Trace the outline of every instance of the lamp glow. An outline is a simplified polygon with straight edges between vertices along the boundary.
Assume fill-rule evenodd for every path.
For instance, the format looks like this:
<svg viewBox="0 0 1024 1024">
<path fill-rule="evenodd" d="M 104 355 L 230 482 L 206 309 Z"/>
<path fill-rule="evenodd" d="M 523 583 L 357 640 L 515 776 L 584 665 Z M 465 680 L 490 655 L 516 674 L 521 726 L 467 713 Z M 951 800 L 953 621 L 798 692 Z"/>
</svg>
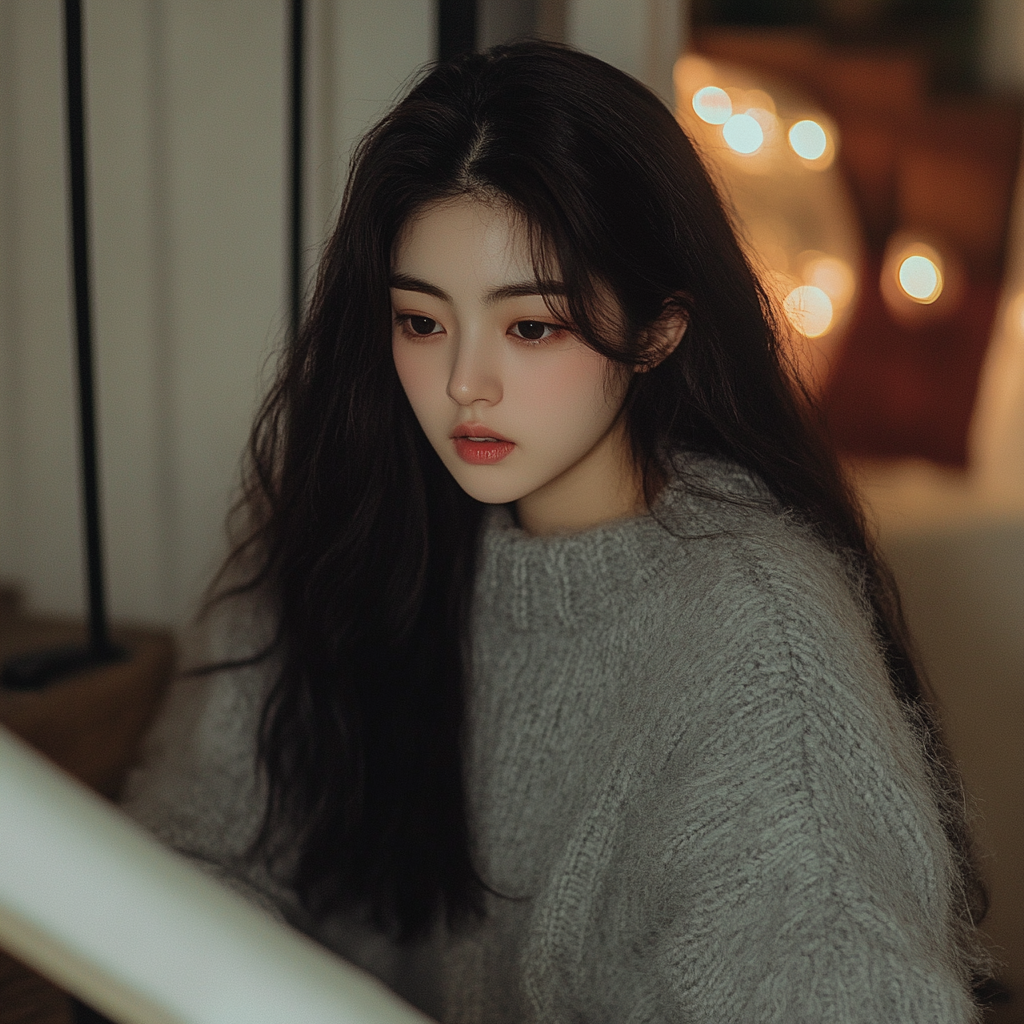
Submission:
<svg viewBox="0 0 1024 1024">
<path fill-rule="evenodd" d="M 749 114 L 737 114 L 730 117 L 723 125 L 723 134 L 726 142 L 735 152 L 747 155 L 754 153 L 761 147 L 764 141 L 764 132 L 761 126 L 755 118 Z"/>
<path fill-rule="evenodd" d="M 727 194 L 744 245 L 761 280 L 786 320 L 786 337 L 795 373 L 816 392 L 825 386 L 835 364 L 834 355 L 852 316 L 860 273 L 862 241 L 850 196 L 834 163 L 841 139 L 834 124 L 812 101 L 777 81 L 767 90 L 764 83 L 747 71 L 688 53 L 677 60 L 673 72 L 679 121 L 702 149 Z M 917 312 L 934 309 L 909 301 L 898 288 L 894 263 L 882 277 Z M 720 124 L 711 124 L 711 116 L 721 118 L 726 108 L 733 113 Z M 711 97 L 721 106 L 711 111 Z"/>
<path fill-rule="evenodd" d="M 916 302 L 923 304 L 933 303 L 940 295 L 943 287 L 942 274 L 937 263 L 925 255 L 912 255 L 905 258 L 899 265 L 897 276 L 900 287 L 907 296 Z"/>
<path fill-rule="evenodd" d="M 810 160 L 817 160 L 825 153 L 828 143 L 828 137 L 822 126 L 812 119 L 804 119 L 793 125 L 788 134 L 790 144 L 794 152 L 803 159 Z"/>
<path fill-rule="evenodd" d="M 730 97 L 723 89 L 713 86 L 707 86 L 698 90 L 692 97 L 692 105 L 695 112 L 705 123 L 717 125 L 725 124 L 732 115 L 732 103 Z"/>
<path fill-rule="evenodd" d="M 744 102 L 739 106 L 749 108 L 759 108 L 773 115 L 776 115 L 777 110 L 775 102 L 771 95 L 763 89 L 757 88 L 746 90 L 743 96 Z M 753 109 L 749 111 L 753 114 Z"/>
<path fill-rule="evenodd" d="M 807 338 L 817 338 L 827 333 L 832 324 L 834 314 L 831 300 L 822 289 L 812 285 L 804 285 L 794 288 L 784 299 L 784 309 L 788 318 L 795 329 Z"/>
<path fill-rule="evenodd" d="M 845 306 L 850 302 L 856 289 L 856 277 L 853 270 L 847 262 L 836 257 L 819 254 L 806 265 L 804 272 L 804 279 L 806 283 L 820 288 L 831 300 L 834 306 Z"/>
</svg>

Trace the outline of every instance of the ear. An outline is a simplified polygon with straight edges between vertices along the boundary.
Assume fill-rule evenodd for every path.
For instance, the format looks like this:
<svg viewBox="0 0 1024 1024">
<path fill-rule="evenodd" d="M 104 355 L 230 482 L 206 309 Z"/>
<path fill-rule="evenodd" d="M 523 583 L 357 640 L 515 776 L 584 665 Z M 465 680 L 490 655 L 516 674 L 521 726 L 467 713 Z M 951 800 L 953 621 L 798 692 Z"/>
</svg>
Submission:
<svg viewBox="0 0 1024 1024">
<path fill-rule="evenodd" d="M 649 354 L 647 362 L 635 367 L 636 372 L 647 372 L 657 366 L 669 355 L 673 352 L 683 338 L 689 323 L 689 315 L 683 303 L 677 298 L 665 299 L 661 316 L 648 329 L 647 341 Z"/>
</svg>

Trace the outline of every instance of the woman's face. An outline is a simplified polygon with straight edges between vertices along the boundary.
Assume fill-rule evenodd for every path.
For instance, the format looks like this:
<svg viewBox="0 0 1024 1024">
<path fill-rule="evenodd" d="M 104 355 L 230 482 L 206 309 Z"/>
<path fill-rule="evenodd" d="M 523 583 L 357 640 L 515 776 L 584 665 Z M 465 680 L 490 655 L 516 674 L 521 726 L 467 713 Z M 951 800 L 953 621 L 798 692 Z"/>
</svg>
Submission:
<svg viewBox="0 0 1024 1024">
<path fill-rule="evenodd" d="M 630 374 L 584 344 L 565 320 L 552 316 L 543 296 L 548 293 L 557 309 L 560 282 L 537 282 L 525 228 L 507 208 L 467 198 L 429 206 L 407 224 L 396 245 L 391 293 L 394 314 L 393 355 L 397 372 L 415 415 L 431 444 L 461 487 L 476 500 L 489 503 L 516 502 L 520 522 L 531 533 L 574 531 L 639 511 L 637 481 L 619 415 Z"/>
</svg>

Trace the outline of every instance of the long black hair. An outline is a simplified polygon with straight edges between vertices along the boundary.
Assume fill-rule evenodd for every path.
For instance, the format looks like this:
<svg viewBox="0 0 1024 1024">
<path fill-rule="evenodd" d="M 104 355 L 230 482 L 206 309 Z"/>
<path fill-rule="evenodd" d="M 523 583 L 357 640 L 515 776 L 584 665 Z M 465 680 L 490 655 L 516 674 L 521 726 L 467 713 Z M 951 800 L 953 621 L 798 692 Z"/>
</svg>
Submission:
<svg viewBox="0 0 1024 1024">
<path fill-rule="evenodd" d="M 984 912 L 984 894 L 972 865 L 957 778 L 929 711 L 892 580 L 867 541 L 861 514 L 834 455 L 812 422 L 810 402 L 786 363 L 777 321 L 692 144 L 667 108 L 637 81 L 595 58 L 552 44 L 526 41 L 435 66 L 361 142 L 354 159 L 338 223 L 323 255 L 309 314 L 283 353 L 277 377 L 254 426 L 239 513 L 242 530 L 227 566 L 243 572 L 243 583 L 221 588 L 221 597 L 256 591 L 272 610 L 276 629 L 271 643 L 251 659 L 272 658 L 279 671 L 263 710 L 258 755 L 269 788 L 266 815 L 254 852 L 288 865 L 289 879 L 312 912 L 363 909 L 377 926 L 403 941 L 423 934 L 442 913 L 452 925 L 483 911 L 486 882 L 476 872 L 466 808 L 462 756 L 468 615 L 482 505 L 464 493 L 426 441 L 392 365 L 390 281 L 394 243 L 410 217 L 432 203 L 466 195 L 506 203 L 529 227 L 539 276 L 564 281 L 570 318 L 587 344 L 620 364 L 653 364 L 644 340 L 667 307 L 689 320 L 681 344 L 652 370 L 632 374 L 622 413 L 649 507 L 661 483 L 660 451 L 679 447 L 727 457 L 756 474 L 784 507 L 857 565 L 896 697 L 919 727 L 959 872 L 962 948 L 970 953 L 972 925 Z M 625 314 L 615 333 L 600 318 L 608 288 Z"/>
</svg>

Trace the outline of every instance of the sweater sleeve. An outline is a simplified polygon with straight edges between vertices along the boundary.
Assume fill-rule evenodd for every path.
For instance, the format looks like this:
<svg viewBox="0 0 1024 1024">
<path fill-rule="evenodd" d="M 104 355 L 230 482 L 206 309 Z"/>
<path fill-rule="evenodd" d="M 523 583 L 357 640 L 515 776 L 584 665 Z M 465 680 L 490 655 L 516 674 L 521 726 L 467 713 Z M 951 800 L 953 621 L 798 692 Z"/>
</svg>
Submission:
<svg viewBox="0 0 1024 1024">
<path fill-rule="evenodd" d="M 846 587 L 817 587 L 794 567 L 792 573 L 748 588 L 743 602 L 721 612 L 719 654 L 688 692 L 688 714 L 661 768 L 640 792 L 624 817 L 590 927 L 594 964 L 613 965 L 617 990 L 627 995 L 616 1018 L 633 1022 L 680 1021 L 798 1024 L 966 1024 L 980 1019 L 970 995 L 954 919 L 952 863 L 917 738 L 891 693 L 879 654 Z M 609 984 L 595 973 L 588 988 L 608 1000 Z M 586 1019 L 612 1019 L 605 1010 L 587 1009 Z"/>
<path fill-rule="evenodd" d="M 195 865 L 280 919 L 295 922 L 297 911 L 293 895 L 247 859 L 246 853 L 262 819 L 264 797 L 256 771 L 256 739 L 259 717 L 268 682 L 267 667 L 237 669 L 196 678 L 184 676 L 175 679 L 155 723 L 143 743 L 140 758 L 127 777 L 121 798 L 121 808 L 162 842 L 191 859 Z"/>
<path fill-rule="evenodd" d="M 315 921 L 303 907 L 295 893 L 245 855 L 262 821 L 265 796 L 256 768 L 256 740 L 261 709 L 273 674 L 267 665 L 227 671 L 200 678 L 177 678 L 155 723 L 146 738 L 139 761 L 128 776 L 121 799 L 122 809 L 163 843 L 189 858 L 194 865 L 281 921 L 300 930 L 335 953 L 376 976 L 409 1001 L 428 1008 L 429 979 L 420 978 L 408 957 L 357 916 L 337 913 Z M 252 647 L 252 638 L 240 637 L 237 642 L 216 633 L 208 640 L 200 640 L 194 662 L 239 656 Z"/>
</svg>

